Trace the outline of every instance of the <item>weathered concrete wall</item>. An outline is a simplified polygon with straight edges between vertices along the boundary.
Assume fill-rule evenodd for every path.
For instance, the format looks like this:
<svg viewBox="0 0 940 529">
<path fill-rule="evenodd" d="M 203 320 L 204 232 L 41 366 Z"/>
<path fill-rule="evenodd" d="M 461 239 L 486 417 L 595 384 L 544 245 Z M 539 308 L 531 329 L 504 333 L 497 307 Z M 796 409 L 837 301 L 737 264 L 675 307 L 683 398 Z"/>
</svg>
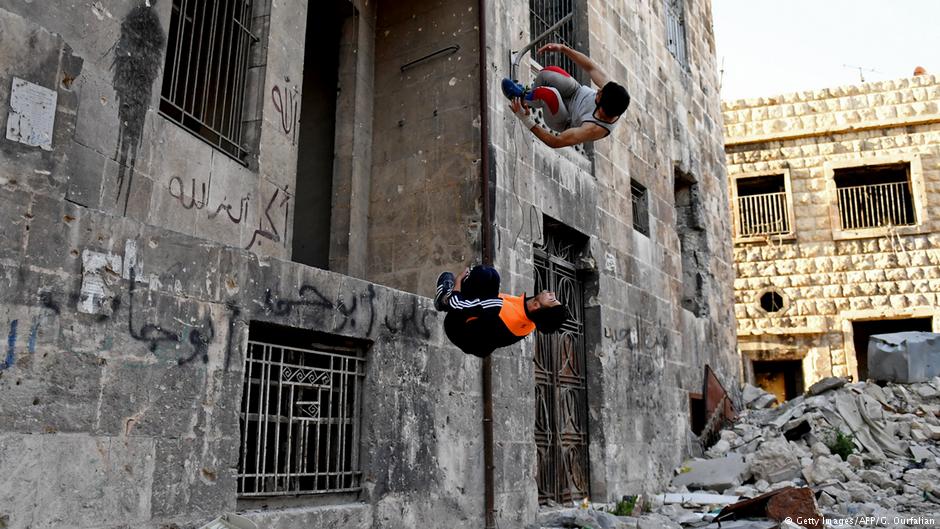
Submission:
<svg viewBox="0 0 940 529">
<path fill-rule="evenodd" d="M 447 344 L 429 299 L 282 260 L 290 239 L 277 223 L 278 241 L 270 224 L 259 225 L 256 198 L 278 195 L 269 218 L 281 223 L 294 177 L 294 146 L 269 102 L 274 85 L 299 80 L 300 62 L 287 59 L 303 47 L 303 4 L 290 3 L 258 18 L 259 25 L 272 28 L 263 87 L 259 88 L 260 156 L 246 169 L 155 113 L 156 92 L 149 94 L 136 164 L 124 173 L 134 177 L 127 216 L 114 194 L 118 169 L 114 152 L 120 127 L 109 53 L 137 2 L 103 2 L 92 5 L 0 3 L 0 121 L 6 126 L 13 75 L 52 89 L 59 95 L 51 152 L 0 137 L 0 214 L 4 227 L 0 249 L 0 319 L 7 339 L 0 367 L 0 502 L 0 520 L 10 528 L 196 527 L 221 513 L 258 505 L 237 502 L 235 475 L 239 459 L 239 410 L 249 321 L 265 321 L 368 341 L 360 447 L 363 490 L 357 499 L 336 498 L 343 506 L 301 501 L 289 508 L 248 513 L 264 527 L 300 527 L 313 524 L 365 527 L 414 527 L 420 520 L 445 519 L 453 527 L 475 527 L 483 512 L 479 362 Z M 209 214 L 250 194 L 252 207 L 239 225 Z M 136 14 L 166 29 L 171 2 L 159 1 L 150 12 Z"/>
<path fill-rule="evenodd" d="M 363 488 L 357 500 L 300 498 L 250 514 L 264 526 L 342 525 L 382 528 L 412 527 L 436 521 L 455 527 L 479 527 L 483 515 L 480 362 L 449 347 L 428 299 L 366 282 L 375 281 L 428 295 L 437 272 L 480 258 L 480 155 L 476 1 L 353 2 L 356 12 L 343 26 L 340 47 L 329 272 L 289 263 L 294 202 L 297 116 L 283 98 L 301 96 L 306 2 L 257 2 L 252 28 L 262 39 L 253 51 L 247 168 L 158 115 L 161 72 L 148 84 L 115 87 L 115 50 L 130 49 L 144 71 L 155 64 L 157 35 L 167 31 L 172 1 L 115 0 L 91 5 L 0 0 L 0 121 L 6 123 L 13 75 L 55 90 L 58 100 L 51 152 L 0 138 L 0 219 L 10 228 L 0 233 L 0 325 L 9 324 L 9 341 L 0 372 L 0 474 L 18 476 L 0 485 L 0 517 L 11 527 L 195 526 L 223 511 L 261 506 L 236 500 L 240 400 L 248 321 L 266 321 L 368 341 L 361 443 Z M 689 447 L 687 393 L 701 388 L 703 364 L 710 363 L 731 387 L 734 374 L 729 227 L 708 0 L 688 2 L 690 68 L 683 69 L 667 51 L 661 3 L 617 6 L 594 0 L 587 3 L 588 49 L 633 94 L 633 104 L 614 136 L 598 143 L 593 153 L 546 149 L 515 124 L 497 87 L 510 51 L 528 38 L 526 3 L 502 2 L 489 6 L 487 62 L 494 162 L 496 259 L 507 292 L 533 290 L 533 247 L 542 242 L 543 214 L 587 235 L 589 243 L 577 265 L 590 277 L 585 305 L 592 498 L 603 500 L 658 487 Z M 501 526 L 530 523 L 537 506 L 532 338 L 494 356 L 497 506 Z M 695 314 L 683 308 L 683 268 L 673 191 L 676 172 L 697 183 L 700 203 L 682 224 L 702 228 L 684 253 L 699 262 L 705 311 Z M 630 178 L 650 189 L 651 237 L 640 236 L 631 226 Z M 400 72 L 401 64 L 453 44 L 461 50 Z M 140 142 L 136 158 L 125 160 L 119 141 Z"/>
<path fill-rule="evenodd" d="M 468 262 L 480 259 L 480 139 L 478 25 L 477 0 L 422 0 L 406 2 L 389 0 L 378 2 L 375 43 L 375 91 L 368 244 L 368 279 L 422 295 L 432 295 L 439 271 L 462 269 Z M 450 46 L 459 46 L 458 51 L 442 53 L 402 71 L 401 66 Z"/>
<path fill-rule="evenodd" d="M 448 346 L 430 301 L 354 279 L 209 243 L 35 194 L 20 188 L 5 191 L 1 210 L 13 216 L 1 274 L 4 285 L 0 308 L 7 343 L 0 379 L 1 471 L 7 477 L 0 487 L 0 516 L 6 516 L 7 527 L 117 527 L 132 523 L 193 525 L 219 513 L 236 509 L 235 471 L 239 457 L 239 409 L 248 321 L 265 321 L 369 340 L 363 404 L 362 466 L 365 492 L 360 500 L 376 508 L 356 510 L 375 527 L 407 527 L 412 521 L 438 515 L 458 526 L 482 512 L 478 361 Z M 80 312 L 93 274 L 82 263 L 86 250 L 110 256 L 112 267 L 101 271 L 105 294 L 97 315 Z M 314 515 L 294 508 L 299 520 Z M 275 515 L 289 520 L 289 512 Z"/>
<path fill-rule="evenodd" d="M 509 50 L 521 48 L 529 39 L 527 3 L 497 2 L 490 13 L 492 47 L 487 68 L 493 80 L 490 96 L 496 152 L 498 263 L 506 287 L 515 292 L 533 291 L 533 246 L 542 243 L 542 216 L 548 216 L 590 237 L 589 247 L 578 264 L 591 278 L 586 295 L 586 324 L 591 486 L 592 500 L 620 499 L 621 495 L 653 489 L 671 476 L 671 469 L 689 448 L 688 393 L 701 391 L 704 364 L 709 363 L 731 388 L 738 373 L 734 347 L 731 252 L 726 180 L 721 149 L 723 144 L 709 1 L 687 2 L 685 16 L 691 60 L 689 69 L 682 68 L 666 48 L 663 3 L 587 2 L 588 38 L 582 46 L 610 75 L 628 88 L 633 102 L 612 136 L 594 143 L 593 159 L 569 148 L 551 151 L 518 126 L 496 84 L 509 67 Z M 697 256 L 705 274 L 703 289 L 708 309 L 698 317 L 682 307 L 682 272 L 673 178 L 677 170 L 697 182 L 701 203 L 695 214 L 703 230 Z M 500 424 L 496 437 L 502 458 L 531 463 L 502 468 L 502 513 L 529 506 L 533 500 L 534 424 L 530 421 L 519 429 Z M 497 371 L 518 373 L 520 384 L 501 388 L 498 397 L 510 416 L 522 416 L 535 407 L 530 346 L 497 352 Z M 631 220 L 631 177 L 646 186 L 650 194 L 650 238 L 635 232 Z M 521 70 L 522 82 L 532 79 L 537 67 L 524 59 Z M 527 499 L 510 494 L 511 484 L 526 484 Z"/>
<path fill-rule="evenodd" d="M 729 177 L 759 174 L 789 174 L 794 223 L 794 235 L 757 242 L 741 242 L 735 249 L 735 307 L 742 349 L 748 357 L 764 359 L 802 359 L 806 385 L 826 376 L 857 376 L 851 320 L 933 317 L 936 330 L 940 287 L 940 223 L 940 161 L 937 150 L 940 139 L 940 84 L 934 75 L 903 79 L 729 102 L 724 105 Z M 917 210 L 917 225 L 870 230 L 854 234 L 840 230 L 835 186 L 832 180 L 832 168 L 878 164 L 896 161 L 908 161 Z M 788 305 L 778 313 L 767 313 L 759 308 L 759 295 L 772 286 L 784 294 Z"/>
<path fill-rule="evenodd" d="M 67 72 L 49 81 L 76 100 L 75 136 L 56 145 L 56 152 L 68 159 L 67 180 L 56 191 L 76 203 L 184 233 L 277 257 L 289 257 L 293 182 L 297 149 L 282 126 L 282 116 L 274 109 L 273 91 L 289 92 L 298 88 L 303 66 L 287 50 L 303 48 L 304 5 L 289 4 L 271 12 L 267 1 L 256 2 L 252 30 L 265 38 L 252 51 L 249 89 L 254 91 L 244 115 L 250 154 L 247 168 L 215 149 L 206 149 L 204 142 L 158 113 L 166 44 L 172 1 L 155 2 L 152 8 L 134 0 L 115 0 L 93 4 L 36 3 L 0 1 L 0 8 L 28 19 L 45 29 L 61 36 L 82 59 L 81 72 Z M 6 53 L 14 52 L 16 43 L 28 40 L 6 39 Z M 268 42 L 267 27 L 284 29 L 271 34 Z M 289 127 L 298 116 L 287 116 L 286 122 Z M 22 71 L 11 68 L 3 75 L 12 75 Z"/>
</svg>

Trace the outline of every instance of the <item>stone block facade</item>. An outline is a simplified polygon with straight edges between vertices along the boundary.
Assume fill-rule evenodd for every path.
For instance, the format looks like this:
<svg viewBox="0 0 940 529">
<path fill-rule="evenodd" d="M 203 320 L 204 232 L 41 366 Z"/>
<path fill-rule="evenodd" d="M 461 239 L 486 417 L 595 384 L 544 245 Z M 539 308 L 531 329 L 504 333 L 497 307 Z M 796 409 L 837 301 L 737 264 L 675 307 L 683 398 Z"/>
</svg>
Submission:
<svg viewBox="0 0 940 529">
<path fill-rule="evenodd" d="M 936 155 L 940 137 L 940 84 L 935 76 L 923 76 L 723 103 L 728 173 L 735 218 L 735 305 L 740 351 L 753 362 L 789 360 L 800 364 L 805 387 L 826 375 L 865 377 L 865 334 L 893 325 L 914 326 L 911 330 L 940 330 L 937 307 L 940 288 L 940 158 Z M 778 225 L 747 233 L 746 203 L 748 182 L 775 177 L 782 207 L 763 216 Z M 777 294 L 783 306 L 772 312 L 761 306 L 761 296 Z"/>
<path fill-rule="evenodd" d="M 558 478 L 557 498 L 606 500 L 658 488 L 698 441 L 690 432 L 689 393 L 701 392 L 705 363 L 733 390 L 740 367 L 734 349 L 731 242 L 709 0 L 630 5 L 592 0 L 574 2 L 578 24 L 572 45 L 588 53 L 628 88 L 634 100 L 612 136 L 584 149 L 549 150 L 516 123 L 497 84 L 509 67 L 509 54 L 531 38 L 527 2 L 486 1 L 485 28 L 481 28 L 479 2 L 464 0 L 293 2 L 195 2 L 191 0 L 114 0 L 86 3 L 0 1 L 0 223 L 0 323 L 7 339 L 0 367 L 0 476 L 0 526 L 15 528 L 196 528 L 223 512 L 242 511 L 261 527 L 345 526 L 380 529 L 422 526 L 480 527 L 485 511 L 481 362 L 450 345 L 430 298 L 438 272 L 480 261 L 487 241 L 507 293 L 533 293 L 537 287 L 555 287 L 578 314 L 562 340 L 534 336 L 492 355 L 496 517 L 501 527 L 531 524 L 549 483 Z M 207 108 L 229 111 L 240 132 L 227 137 L 194 115 L 172 117 L 195 98 L 213 90 L 209 66 L 194 65 L 195 85 L 176 85 L 184 51 L 222 43 L 241 53 L 238 83 L 243 101 L 207 98 Z M 249 459 L 281 469 L 295 444 L 322 430 L 351 452 L 324 451 L 305 463 L 355 462 L 359 480 L 349 488 L 323 477 L 306 486 L 324 494 L 280 494 L 305 478 L 247 466 Z M 211 25 L 175 30 L 223 5 L 252 6 L 224 24 L 231 37 L 215 37 Z M 347 364 L 287 365 L 288 348 L 357 365 L 358 392 L 346 393 Z M 319 415 L 335 393 L 359 417 Z M 683 49 L 669 48 L 669 17 L 683 19 Z M 250 406 L 260 386 L 287 408 Z M 560 432 L 580 436 L 577 446 L 537 444 Z M 547 476 L 551 456 L 557 465 L 577 460 L 576 472 Z M 316 431 L 276 437 L 312 417 Z M 522 59 L 524 82 L 536 73 L 538 56 Z M 482 184 L 483 152 L 489 154 L 489 189 Z M 35 105 L 26 110 L 17 106 L 25 93 Z M 480 91 L 481 70 L 486 73 L 485 109 Z M 298 386 L 316 397 L 293 398 Z M 480 29 L 487 34 L 481 62 Z"/>
</svg>

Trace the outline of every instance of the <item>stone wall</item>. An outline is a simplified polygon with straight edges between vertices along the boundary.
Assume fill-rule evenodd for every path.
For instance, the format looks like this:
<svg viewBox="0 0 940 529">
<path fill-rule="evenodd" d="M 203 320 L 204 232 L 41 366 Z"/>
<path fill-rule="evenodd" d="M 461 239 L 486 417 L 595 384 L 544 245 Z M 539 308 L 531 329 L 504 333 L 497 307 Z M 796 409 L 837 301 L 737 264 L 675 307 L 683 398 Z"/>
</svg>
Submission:
<svg viewBox="0 0 940 529">
<path fill-rule="evenodd" d="M 7 124 L 14 76 L 44 87 L 57 95 L 51 150 L 0 137 L 0 220 L 9 228 L 0 233 L 0 325 L 8 325 L 8 346 L 0 367 L 0 474 L 16 476 L 0 485 L 0 520 L 9 527 L 195 527 L 224 511 L 245 510 L 263 527 L 300 527 L 312 524 L 383 528 L 412 527 L 438 520 L 450 527 L 478 527 L 484 513 L 480 362 L 450 347 L 427 297 L 437 272 L 481 258 L 480 127 L 476 1 L 356 2 L 340 33 L 330 224 L 329 272 L 291 262 L 296 182 L 298 100 L 302 102 L 306 3 L 255 0 L 246 123 L 247 163 L 239 163 L 159 114 L 163 48 L 174 2 L 117 0 L 71 5 L 0 0 L 0 122 Z M 515 123 L 497 86 L 512 50 L 528 39 L 526 3 L 501 2 L 488 6 L 486 54 L 497 264 L 505 292 L 533 292 L 533 250 L 545 242 L 546 226 L 556 222 L 584 236 L 575 263 L 583 277 L 590 491 L 598 501 L 660 487 L 690 448 L 688 393 L 700 391 L 706 362 L 732 390 L 739 370 L 733 347 L 731 252 L 715 61 L 708 0 L 686 3 L 689 66 L 680 65 L 666 47 L 663 3 L 623 5 L 591 0 L 581 5 L 587 26 L 581 46 L 630 89 L 634 101 L 614 135 L 585 150 L 545 148 Z M 246 501 L 237 497 L 239 419 L 248 333 L 252 321 L 301 328 L 364 345 L 366 362 L 359 452 L 364 489 L 349 496 Z M 538 507 L 536 479 L 534 343 L 528 339 L 493 356 L 497 509 L 500 526 L 530 524 Z M 631 178 L 649 189 L 650 237 L 637 233 L 631 225 Z M 401 65 L 452 44 L 460 49 L 403 71 Z M 524 74 L 530 79 L 535 65 L 525 59 Z"/>
<path fill-rule="evenodd" d="M 611 137 L 593 143 L 593 152 L 586 155 L 571 148 L 551 150 L 517 124 L 495 82 L 508 71 L 510 50 L 518 50 L 530 40 L 527 3 L 502 1 L 491 10 L 489 74 L 493 80 L 489 96 L 495 154 L 497 261 L 505 285 L 513 292 L 532 292 L 534 285 L 533 248 L 543 243 L 546 217 L 587 235 L 589 242 L 576 263 L 584 275 L 591 494 L 597 500 L 619 499 L 621 495 L 654 489 L 665 481 L 690 447 L 688 393 L 701 391 L 705 363 L 716 369 L 729 389 L 735 387 L 738 367 L 734 352 L 731 252 L 726 179 L 721 150 L 723 142 L 709 1 L 686 2 L 685 16 L 691 61 L 687 68 L 679 64 L 666 47 L 664 2 L 635 3 L 585 2 L 588 29 L 578 47 L 588 52 L 613 78 L 628 87 L 632 104 Z M 708 299 L 708 309 L 697 315 L 682 307 L 683 287 L 682 252 L 677 228 L 675 183 L 677 173 L 697 184 L 699 199 L 695 214 L 701 233 L 697 248 L 685 248 L 701 264 L 703 297 Z M 511 348 L 496 354 L 496 371 L 518 370 L 521 383 L 501 390 L 498 396 L 510 415 L 521 416 L 535 407 L 530 349 Z M 515 432 L 498 425 L 499 448 L 515 461 L 535 461 L 531 422 Z M 633 230 L 630 179 L 635 179 L 649 190 L 650 237 Z M 513 468 L 509 482 L 524 482 L 535 470 L 531 464 Z M 521 62 L 520 81 L 530 81 L 539 67 L 528 57 Z M 503 513 L 520 507 L 510 498 L 503 498 Z"/>
<path fill-rule="evenodd" d="M 858 376 L 851 321 L 933 317 L 935 331 L 938 327 L 936 308 L 940 291 L 940 234 L 940 159 L 937 152 L 940 141 L 940 84 L 933 75 L 724 103 L 728 173 L 734 187 L 735 177 L 765 174 L 788 174 L 795 233 L 735 245 L 735 308 L 742 351 L 752 359 L 802 359 L 806 385 L 828 375 Z M 915 225 L 856 231 L 841 230 L 833 171 L 839 168 L 889 163 L 908 162 L 917 218 Z M 781 291 L 787 303 L 784 310 L 772 314 L 760 309 L 757 298 L 770 287 Z"/>
<path fill-rule="evenodd" d="M 481 253 L 479 61 L 477 0 L 424 0 L 409 2 L 386 0 L 377 4 L 374 136 L 370 205 L 368 276 L 371 280 L 424 295 L 433 295 L 439 271 L 462 269 L 469 261 L 478 261 Z M 426 56 L 423 61 L 401 68 Z"/>
<path fill-rule="evenodd" d="M 6 339 L 0 372 L 0 525 L 12 528 L 198 527 L 224 512 L 245 511 L 263 527 L 344 526 L 370 528 L 411 527 L 436 518 L 453 527 L 476 527 L 483 511 L 483 492 L 479 361 L 449 346 L 430 300 L 344 275 L 288 262 L 292 201 L 296 148 L 271 97 L 275 84 L 286 98 L 301 74 L 305 4 L 256 2 L 263 51 L 252 62 L 266 71 L 250 112 L 258 121 L 257 149 L 245 167 L 158 114 L 160 75 L 132 99 L 143 105 L 141 130 L 128 132 L 120 120 L 130 96 L 114 87 L 114 55 L 128 19 L 166 29 L 172 2 L 113 1 L 88 4 L 0 2 L 0 120 L 5 130 L 0 142 L 0 241 L 0 321 Z M 236 475 L 240 457 L 240 415 L 247 341 L 252 321 L 310 330 L 365 346 L 360 453 L 362 492 L 314 501 L 246 501 L 237 497 Z M 43 87 L 57 95 L 50 149 L 31 145 L 29 133 L 6 139 L 14 76 Z M 338 124 L 337 152 L 350 156 L 337 170 L 349 181 L 347 200 L 361 186 L 362 100 L 338 101 L 360 106 Z M 344 70 L 339 77 L 356 94 L 372 81 L 365 73 Z M 116 143 L 140 137 L 136 161 L 119 166 L 123 156 Z M 349 25 L 343 59 L 358 55 L 359 29 L 370 25 Z M 353 224 L 362 227 L 362 203 L 344 209 Z"/>
</svg>

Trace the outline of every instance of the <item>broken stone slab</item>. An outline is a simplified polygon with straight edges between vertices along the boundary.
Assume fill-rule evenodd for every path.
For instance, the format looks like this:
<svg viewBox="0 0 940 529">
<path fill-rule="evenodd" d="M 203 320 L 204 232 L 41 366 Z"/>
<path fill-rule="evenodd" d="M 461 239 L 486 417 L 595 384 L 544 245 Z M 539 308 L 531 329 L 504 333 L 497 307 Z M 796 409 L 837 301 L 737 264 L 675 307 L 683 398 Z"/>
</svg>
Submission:
<svg viewBox="0 0 940 529">
<path fill-rule="evenodd" d="M 656 514 L 645 514 L 637 520 L 637 529 L 681 529 L 681 526 L 677 523 L 662 515 Z"/>
<path fill-rule="evenodd" d="M 925 424 L 923 430 L 927 438 L 933 440 L 940 440 L 940 427 L 932 424 Z"/>
<path fill-rule="evenodd" d="M 883 489 L 892 487 L 895 484 L 888 474 L 884 472 L 872 469 L 863 470 L 859 473 L 859 477 L 864 481 Z"/>
<path fill-rule="evenodd" d="M 860 455 L 856 454 L 849 454 L 847 457 L 846 462 L 852 467 L 856 469 L 862 469 L 864 466 L 864 460 Z"/>
<path fill-rule="evenodd" d="M 725 495 L 708 493 L 692 492 L 687 493 L 668 493 L 660 495 L 661 500 L 666 505 L 679 504 L 702 505 L 700 506 L 715 505 L 725 505 L 737 502 L 740 498 L 734 495 Z"/>
<path fill-rule="evenodd" d="M 723 456 L 729 452 L 731 448 L 731 444 L 727 440 L 721 439 L 706 451 L 706 455 L 711 458 L 714 458 Z"/>
<path fill-rule="evenodd" d="M 833 480 L 840 481 L 847 479 L 848 475 L 847 473 L 848 469 L 846 464 L 842 462 L 838 456 L 824 456 L 816 458 L 811 465 L 804 466 L 802 470 L 803 476 L 807 483 L 814 486 L 822 484 Z"/>
<path fill-rule="evenodd" d="M 766 441 L 752 454 L 748 456 L 751 471 L 756 480 L 762 479 L 772 483 L 794 479 L 800 475 L 800 462 L 786 438 L 778 437 Z"/>
<path fill-rule="evenodd" d="M 905 383 L 925 382 L 940 374 L 940 334 L 924 332 L 902 332 L 896 333 L 875 335 L 869 340 L 868 355 L 869 377 L 876 380 Z"/>
<path fill-rule="evenodd" d="M 605 512 L 592 509 L 572 508 L 539 513 L 537 525 L 529 527 L 547 527 L 606 529 L 622 529 L 633 528 L 623 518 Z"/>
<path fill-rule="evenodd" d="M 683 467 L 689 469 L 673 478 L 672 486 L 685 486 L 692 489 L 724 490 L 741 484 L 750 474 L 749 467 L 742 455 L 734 453 L 721 458 L 708 460 L 694 460 L 686 462 Z"/>
<path fill-rule="evenodd" d="M 742 389 L 742 400 L 746 407 L 755 407 L 751 405 L 768 395 L 774 396 L 772 394 L 761 388 L 752 385 L 748 383 L 745 383 Z M 773 400 L 777 400 L 775 396 Z"/>
<path fill-rule="evenodd" d="M 775 395 L 768 393 L 763 395 L 751 403 L 748 407 L 758 410 L 762 409 L 766 409 L 771 407 L 777 403 L 777 399 Z"/>
<path fill-rule="evenodd" d="M 829 391 L 843 387 L 848 381 L 848 379 L 843 377 L 826 377 L 811 385 L 806 392 L 806 396 L 816 396 Z"/>
<path fill-rule="evenodd" d="M 933 454 L 928 450 L 921 446 L 916 445 L 912 445 L 908 447 L 912 454 L 914 461 L 920 462 L 925 460 L 934 458 Z"/>
</svg>

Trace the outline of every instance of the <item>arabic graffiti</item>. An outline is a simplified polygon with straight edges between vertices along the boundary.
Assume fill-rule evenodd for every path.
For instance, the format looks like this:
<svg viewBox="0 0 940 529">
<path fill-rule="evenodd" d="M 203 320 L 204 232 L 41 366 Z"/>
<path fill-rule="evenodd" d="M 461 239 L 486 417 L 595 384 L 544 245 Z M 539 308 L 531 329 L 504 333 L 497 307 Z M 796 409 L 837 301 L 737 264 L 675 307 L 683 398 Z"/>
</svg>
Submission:
<svg viewBox="0 0 940 529">
<path fill-rule="evenodd" d="M 233 201 L 229 201 L 226 195 L 214 209 L 210 206 L 212 191 L 211 182 L 200 182 L 195 177 L 186 182 L 180 176 L 172 176 L 168 184 L 168 193 L 186 210 L 200 210 L 207 209 L 207 220 L 213 220 L 225 213 L 223 218 L 234 224 L 240 224 L 249 218 L 251 195 L 247 194 Z M 245 249 L 250 249 L 265 239 L 279 243 L 286 243 L 285 233 L 288 225 L 291 195 L 286 187 L 283 189 L 275 187 L 274 191 L 268 200 L 263 213 L 258 220 L 258 225 Z M 283 223 L 279 222 L 281 218 L 278 210 L 283 210 Z"/>
<path fill-rule="evenodd" d="M 176 346 L 184 341 L 184 330 L 174 330 L 168 329 L 159 324 L 148 322 L 138 327 L 134 321 L 135 308 L 136 272 L 133 266 L 130 270 L 129 286 L 128 333 L 133 339 L 147 343 L 151 353 L 156 353 L 161 345 L 171 345 Z M 183 365 L 199 359 L 204 363 L 208 363 L 208 345 L 215 339 L 215 329 L 210 316 L 205 316 L 200 326 L 193 326 L 186 335 L 186 339 L 191 346 L 191 353 L 187 356 L 177 360 L 178 365 Z"/>
<path fill-rule="evenodd" d="M 290 137 L 292 145 L 296 145 L 297 137 L 297 130 L 299 127 L 299 94 L 296 87 L 289 88 L 285 87 L 282 95 L 282 89 L 276 85 L 272 89 L 271 97 L 275 111 L 280 115 L 280 119 L 282 130 Z"/>
<path fill-rule="evenodd" d="M 168 191 L 170 196 L 177 200 L 183 208 L 189 210 L 194 209 L 201 210 L 206 208 L 209 204 L 211 196 L 211 183 L 199 182 L 193 177 L 188 187 L 180 176 L 174 176 L 169 180 Z M 226 195 L 215 209 L 208 212 L 207 219 L 213 220 L 224 212 L 229 221 L 235 224 L 239 224 L 248 217 L 251 194 L 247 194 L 234 202 L 229 202 Z"/>
<path fill-rule="evenodd" d="M 284 210 L 284 215 L 282 231 L 286 231 L 289 218 L 289 203 L 291 196 L 285 189 L 279 203 L 278 202 L 278 196 L 283 191 L 277 187 L 265 207 L 264 214 L 259 220 L 258 227 L 254 232 L 250 241 L 245 249 L 250 249 L 256 244 L 260 244 L 259 236 L 274 242 L 282 242 L 281 232 L 278 231 L 276 224 L 271 215 L 273 207 L 277 204 L 277 207 Z"/>
</svg>

